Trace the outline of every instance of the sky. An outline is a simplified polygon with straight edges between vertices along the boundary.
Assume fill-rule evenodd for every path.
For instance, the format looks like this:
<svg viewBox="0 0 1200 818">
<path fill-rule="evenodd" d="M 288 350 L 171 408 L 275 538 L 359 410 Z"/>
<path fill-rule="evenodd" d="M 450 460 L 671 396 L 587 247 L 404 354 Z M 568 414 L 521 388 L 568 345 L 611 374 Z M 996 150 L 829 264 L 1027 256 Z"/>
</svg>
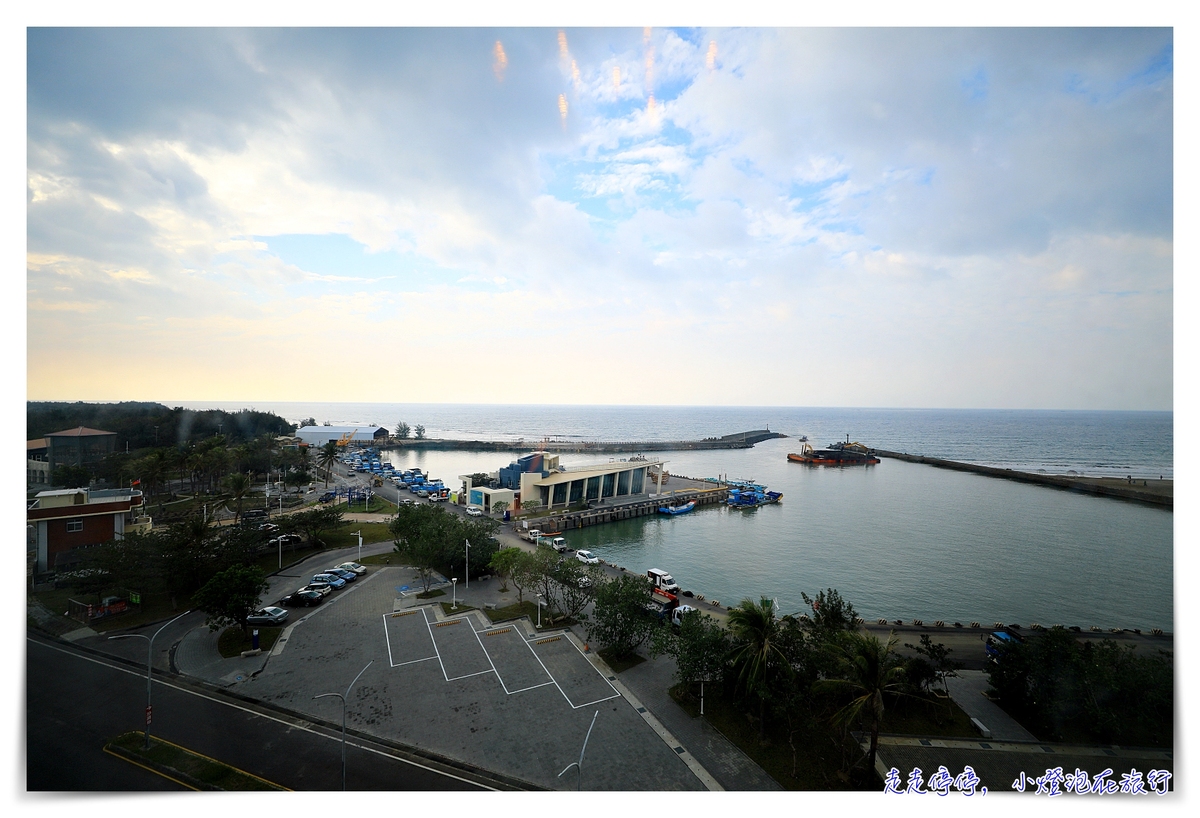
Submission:
<svg viewBox="0 0 1200 818">
<path fill-rule="evenodd" d="M 26 41 L 26 370 L 28 399 L 848 406 L 1171 410 L 1174 400 L 1174 60 L 1171 28 L 542 27 L 481 28 L 29 28 Z"/>
</svg>

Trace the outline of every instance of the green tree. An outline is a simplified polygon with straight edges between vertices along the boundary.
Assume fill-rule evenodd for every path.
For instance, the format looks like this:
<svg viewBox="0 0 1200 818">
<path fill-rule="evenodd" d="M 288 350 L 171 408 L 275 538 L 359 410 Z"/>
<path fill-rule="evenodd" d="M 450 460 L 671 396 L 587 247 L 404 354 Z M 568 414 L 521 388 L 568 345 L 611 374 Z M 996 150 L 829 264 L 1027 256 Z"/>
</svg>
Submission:
<svg viewBox="0 0 1200 818">
<path fill-rule="evenodd" d="M 401 505 L 397 510 L 397 515 L 389 524 L 389 531 L 393 535 L 394 551 L 416 568 L 426 594 L 430 590 L 434 574 L 445 558 L 453 535 L 450 525 L 450 515 L 445 514 L 440 507 L 429 505 Z"/>
<path fill-rule="evenodd" d="M 310 546 L 315 547 L 321 543 L 320 536 L 323 532 L 333 530 L 343 523 L 344 508 L 329 506 L 323 506 L 288 515 L 287 522 L 295 531 L 302 532 Z"/>
<path fill-rule="evenodd" d="M 947 678 L 957 676 L 956 671 L 965 667 L 962 663 L 949 658 L 949 654 L 953 651 L 942 643 L 933 643 L 930 634 L 921 634 L 919 646 L 904 642 L 905 647 L 913 650 L 927 662 L 938 680 L 942 682 L 943 690 L 949 697 Z"/>
<path fill-rule="evenodd" d="M 334 465 L 338 459 L 338 449 L 336 441 L 329 440 L 320 448 L 317 462 L 319 467 L 323 469 L 325 473 L 325 486 L 327 487 L 329 483 L 329 479 Z"/>
<path fill-rule="evenodd" d="M 240 521 L 243 501 L 249 492 L 250 486 L 250 479 L 247 475 L 240 472 L 236 472 L 227 476 L 225 482 L 226 488 L 230 495 L 230 499 L 235 503 L 235 524 Z"/>
<path fill-rule="evenodd" d="M 247 626 L 246 618 L 260 607 L 261 596 L 269 587 L 261 570 L 243 565 L 236 565 L 215 574 L 193 597 L 193 604 L 208 615 L 206 623 L 213 632 L 224 626 L 238 625 L 245 630 Z"/>
<path fill-rule="evenodd" d="M 695 683 L 716 681 L 722 678 L 732 647 L 730 633 L 712 617 L 698 611 L 692 611 L 683 615 L 679 628 L 660 628 L 654 631 L 651 643 L 652 655 L 669 655 L 676 661 L 676 680 L 690 690 Z"/>
<path fill-rule="evenodd" d="M 649 579 L 643 576 L 623 574 L 611 580 L 601 583 L 596 590 L 595 603 L 588 630 L 588 640 L 595 640 L 611 649 L 615 658 L 620 659 L 630 656 L 649 638 L 658 621 L 646 608 L 650 600 L 651 588 Z"/>
<path fill-rule="evenodd" d="M 737 675 L 737 687 L 744 695 L 757 699 L 759 703 L 760 734 L 765 731 L 765 711 L 775 674 L 791 674 L 791 666 L 779 643 L 781 634 L 780 621 L 775 615 L 773 600 L 763 597 L 756 603 L 746 598 L 736 607 L 729 610 L 728 624 L 734 640 L 734 647 L 730 657 Z"/>
<path fill-rule="evenodd" d="M 64 488 L 85 488 L 89 486 L 91 475 L 90 471 L 85 467 L 72 464 L 65 464 L 54 467 L 50 472 L 49 479 L 51 485 L 60 486 Z"/>
<path fill-rule="evenodd" d="M 405 421 L 401 421 L 396 425 L 395 433 L 396 437 L 402 440 L 408 439 L 411 431 L 410 427 Z"/>
<path fill-rule="evenodd" d="M 818 680 L 813 689 L 851 695 L 851 700 L 834 714 L 834 722 L 845 727 L 864 720 L 872 734 L 867 769 L 874 771 L 880 726 L 885 712 L 885 695 L 899 696 L 906 693 L 907 680 L 904 666 L 893 653 L 899 638 L 892 632 L 886 644 L 870 633 L 846 631 L 840 634 L 835 643 L 838 658 L 839 677 Z"/>
<path fill-rule="evenodd" d="M 818 637 L 824 638 L 842 631 L 852 631 L 858 629 L 857 615 L 852 605 L 841 597 L 837 590 L 830 588 L 818 593 L 816 598 L 811 598 L 805 593 L 801 593 L 803 600 L 811 609 L 811 628 Z"/>
<path fill-rule="evenodd" d="M 491 504 L 491 508 L 492 512 L 501 515 L 508 509 L 509 505 L 508 501 L 496 501 Z"/>
<path fill-rule="evenodd" d="M 510 546 L 497 550 L 488 564 L 489 568 L 500 578 L 502 585 L 500 592 L 508 592 L 508 582 L 511 578 L 515 562 L 523 552 L 520 548 Z M 520 602 L 521 600 L 521 589 L 518 588 Z"/>
<path fill-rule="evenodd" d="M 415 435 L 416 439 L 421 440 L 425 438 L 426 431 L 424 426 L 419 424 L 414 427 L 413 431 Z"/>
</svg>

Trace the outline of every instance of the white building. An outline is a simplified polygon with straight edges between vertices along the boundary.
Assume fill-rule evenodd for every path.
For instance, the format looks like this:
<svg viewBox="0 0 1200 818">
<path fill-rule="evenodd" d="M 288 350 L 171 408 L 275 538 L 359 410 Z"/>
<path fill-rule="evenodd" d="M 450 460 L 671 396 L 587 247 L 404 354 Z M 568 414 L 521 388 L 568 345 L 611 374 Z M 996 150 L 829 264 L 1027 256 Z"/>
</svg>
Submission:
<svg viewBox="0 0 1200 818">
<path fill-rule="evenodd" d="M 312 447 L 321 447 L 331 440 L 359 444 L 369 444 L 380 441 L 386 441 L 389 435 L 387 429 L 370 424 L 366 424 L 358 426 L 344 425 L 314 426 L 304 426 L 297 430 L 294 436 L 299 439 L 305 444 Z"/>
</svg>

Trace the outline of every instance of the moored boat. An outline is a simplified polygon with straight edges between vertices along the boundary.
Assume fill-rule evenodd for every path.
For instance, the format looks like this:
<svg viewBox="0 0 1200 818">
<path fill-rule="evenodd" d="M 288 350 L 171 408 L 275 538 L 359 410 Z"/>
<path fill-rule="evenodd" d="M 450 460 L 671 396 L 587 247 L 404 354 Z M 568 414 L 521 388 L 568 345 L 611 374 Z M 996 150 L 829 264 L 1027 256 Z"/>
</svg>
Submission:
<svg viewBox="0 0 1200 818">
<path fill-rule="evenodd" d="M 691 511 L 695 508 L 696 504 L 695 500 L 691 500 L 686 503 L 660 506 L 658 510 L 659 513 L 670 515 L 675 515 L 687 513 Z"/>
<path fill-rule="evenodd" d="M 788 461 L 810 465 L 847 466 L 858 465 L 872 465 L 882 462 L 875 455 L 873 450 L 858 442 L 851 443 L 847 434 L 847 441 L 831 444 L 828 449 L 815 450 L 808 444 L 804 445 L 800 453 L 789 453 L 787 457 Z"/>
<path fill-rule="evenodd" d="M 734 488 L 730 490 L 726 501 L 728 506 L 732 508 L 745 509 L 756 508 L 763 505 L 772 504 L 780 502 L 783 496 L 782 492 L 769 491 L 762 487 L 752 488 Z"/>
</svg>

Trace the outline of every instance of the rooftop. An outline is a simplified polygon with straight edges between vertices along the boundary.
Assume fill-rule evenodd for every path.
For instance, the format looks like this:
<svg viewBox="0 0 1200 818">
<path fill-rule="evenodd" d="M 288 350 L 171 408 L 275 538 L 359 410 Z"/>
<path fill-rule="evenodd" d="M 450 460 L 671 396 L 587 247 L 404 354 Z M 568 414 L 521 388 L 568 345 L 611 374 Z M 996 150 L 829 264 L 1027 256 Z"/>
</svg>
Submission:
<svg viewBox="0 0 1200 818">
<path fill-rule="evenodd" d="M 65 430 L 47 434 L 46 437 L 69 437 L 98 436 L 117 435 L 113 432 L 94 429 L 86 427 L 80 426 L 75 429 Z"/>
</svg>

